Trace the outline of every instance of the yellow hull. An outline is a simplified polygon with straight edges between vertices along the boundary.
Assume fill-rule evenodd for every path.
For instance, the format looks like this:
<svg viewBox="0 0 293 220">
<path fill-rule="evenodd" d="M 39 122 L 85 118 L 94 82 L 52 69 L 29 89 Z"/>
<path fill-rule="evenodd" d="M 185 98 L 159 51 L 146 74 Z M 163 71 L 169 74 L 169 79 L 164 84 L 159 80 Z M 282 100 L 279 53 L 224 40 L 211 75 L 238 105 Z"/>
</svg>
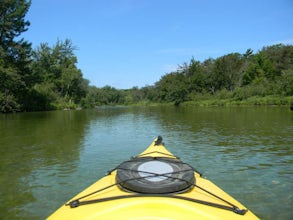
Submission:
<svg viewBox="0 0 293 220">
<path fill-rule="evenodd" d="M 200 174 L 194 171 L 195 182 L 193 187 L 183 192 L 178 193 L 156 194 L 145 194 L 126 191 L 116 185 L 116 178 L 117 170 L 113 170 L 110 174 L 102 178 L 73 198 L 51 215 L 48 219 L 52 220 L 57 219 L 148 219 L 238 219 L 258 219 L 255 215 L 240 203 L 207 179 L 203 178 Z M 146 157 L 175 158 L 160 142 L 157 146 L 156 139 L 147 149 L 138 156 L 138 158 Z M 237 210 L 246 210 L 238 214 Z M 76 207 L 72 208 L 69 204 L 74 201 L 71 205 Z"/>
</svg>

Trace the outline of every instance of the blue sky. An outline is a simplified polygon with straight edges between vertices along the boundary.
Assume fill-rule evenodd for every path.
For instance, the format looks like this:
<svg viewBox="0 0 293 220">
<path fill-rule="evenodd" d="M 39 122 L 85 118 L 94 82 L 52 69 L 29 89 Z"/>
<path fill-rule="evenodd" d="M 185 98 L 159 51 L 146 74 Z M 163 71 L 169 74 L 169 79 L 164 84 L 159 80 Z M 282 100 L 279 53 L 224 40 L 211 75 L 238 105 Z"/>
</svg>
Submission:
<svg viewBox="0 0 293 220">
<path fill-rule="evenodd" d="M 192 57 L 199 61 L 203 61 L 209 58 L 216 58 L 229 53 L 235 52 L 244 53 L 249 47 L 256 52 L 264 47 L 279 43 L 293 45 L 293 0 L 143 0 L 32 0 L 32 4 L 26 17 L 31 23 L 29 30 L 21 35 L 28 41 L 32 43 L 34 48 L 43 43 L 48 43 L 51 47 L 59 40 L 71 39 L 74 45 L 78 48 L 75 53 L 78 59 L 78 67 L 82 72 L 84 78 L 90 80 L 90 84 L 99 87 L 109 85 L 119 89 L 131 88 L 135 86 L 142 87 L 146 85 L 152 85 L 167 73 L 174 71 L 185 62 L 189 62 Z"/>
</svg>

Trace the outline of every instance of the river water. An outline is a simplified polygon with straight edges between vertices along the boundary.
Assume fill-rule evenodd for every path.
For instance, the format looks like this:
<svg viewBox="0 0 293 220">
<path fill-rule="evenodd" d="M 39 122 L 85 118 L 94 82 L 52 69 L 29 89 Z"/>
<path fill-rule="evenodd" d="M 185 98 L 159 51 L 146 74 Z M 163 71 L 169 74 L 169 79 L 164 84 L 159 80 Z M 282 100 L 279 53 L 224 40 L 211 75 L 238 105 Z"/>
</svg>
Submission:
<svg viewBox="0 0 293 220">
<path fill-rule="evenodd" d="M 159 135 L 163 136 L 165 145 L 171 152 L 203 173 L 205 177 L 211 180 L 249 208 L 258 216 L 263 219 L 277 219 L 288 220 L 293 218 L 293 112 L 284 107 L 233 107 L 229 108 L 183 107 L 106 107 L 87 111 L 64 111 L 10 114 L 0 116 L 0 219 L 44 219 L 73 196 L 103 176 L 106 172 L 120 163 L 141 152 Z"/>
</svg>

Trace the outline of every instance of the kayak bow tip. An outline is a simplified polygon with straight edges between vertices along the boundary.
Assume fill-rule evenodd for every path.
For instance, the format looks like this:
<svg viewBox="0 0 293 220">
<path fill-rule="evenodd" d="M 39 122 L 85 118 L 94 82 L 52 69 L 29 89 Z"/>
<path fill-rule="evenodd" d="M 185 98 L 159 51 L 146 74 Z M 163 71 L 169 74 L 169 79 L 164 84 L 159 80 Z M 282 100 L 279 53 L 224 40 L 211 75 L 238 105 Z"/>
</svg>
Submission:
<svg viewBox="0 0 293 220">
<path fill-rule="evenodd" d="M 162 136 L 159 135 L 155 141 L 155 145 L 154 143 L 155 146 L 161 145 L 163 140 Z"/>
</svg>

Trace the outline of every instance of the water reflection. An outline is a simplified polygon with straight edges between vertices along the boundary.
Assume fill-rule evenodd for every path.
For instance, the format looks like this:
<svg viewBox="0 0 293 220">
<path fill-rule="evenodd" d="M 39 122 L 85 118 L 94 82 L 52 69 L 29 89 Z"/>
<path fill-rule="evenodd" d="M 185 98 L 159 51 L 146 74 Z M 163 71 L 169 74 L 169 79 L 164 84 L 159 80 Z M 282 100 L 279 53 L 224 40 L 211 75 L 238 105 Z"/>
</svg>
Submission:
<svg viewBox="0 0 293 220">
<path fill-rule="evenodd" d="M 66 172 L 64 176 L 74 168 L 74 162 L 79 156 L 80 147 L 79 142 L 83 135 L 84 127 L 89 119 L 86 114 L 80 114 L 77 112 L 47 112 L 43 113 L 29 113 L 5 115 L 1 115 L 0 132 L 0 141 L 1 181 L 0 183 L 1 191 L 0 204 L 4 207 L 0 213 L 0 219 L 13 219 L 21 217 L 25 219 L 40 219 L 40 212 L 47 207 L 40 207 L 45 205 L 44 200 L 50 199 L 54 193 L 54 188 L 51 188 L 53 182 L 56 181 L 55 175 Z M 43 189 L 51 189 L 50 193 Z M 27 213 L 28 209 L 33 213 Z M 30 209 L 24 208 L 25 207 L 30 207 Z"/>
</svg>

